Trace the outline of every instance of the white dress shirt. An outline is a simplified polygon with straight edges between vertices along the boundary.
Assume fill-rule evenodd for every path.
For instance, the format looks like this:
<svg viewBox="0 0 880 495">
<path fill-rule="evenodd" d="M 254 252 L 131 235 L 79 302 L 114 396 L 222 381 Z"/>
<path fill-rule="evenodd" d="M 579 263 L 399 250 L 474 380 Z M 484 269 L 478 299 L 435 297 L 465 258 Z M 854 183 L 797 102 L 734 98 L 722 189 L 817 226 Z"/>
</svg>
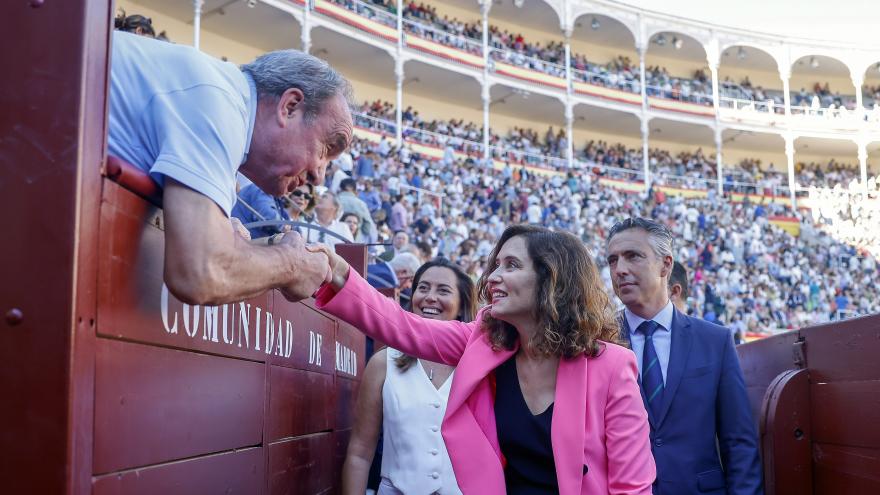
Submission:
<svg viewBox="0 0 880 495">
<path fill-rule="evenodd" d="M 670 301 L 651 319 L 660 325 L 653 335 L 652 339 L 661 369 L 665 386 L 671 347 L 671 329 L 674 311 L 673 303 Z M 635 353 L 640 375 L 641 371 L 646 335 L 636 331 L 639 325 L 646 320 L 625 308 L 624 312 L 628 328 L 632 349 Z"/>
</svg>

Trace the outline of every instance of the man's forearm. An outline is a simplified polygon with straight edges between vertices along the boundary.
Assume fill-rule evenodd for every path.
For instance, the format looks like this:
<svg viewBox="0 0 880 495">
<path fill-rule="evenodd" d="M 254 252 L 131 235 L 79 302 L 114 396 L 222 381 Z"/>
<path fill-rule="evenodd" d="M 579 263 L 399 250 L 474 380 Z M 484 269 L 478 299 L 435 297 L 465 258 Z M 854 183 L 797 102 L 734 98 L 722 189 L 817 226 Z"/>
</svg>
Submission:
<svg viewBox="0 0 880 495">
<path fill-rule="evenodd" d="M 244 239 L 236 239 L 228 249 L 217 249 L 205 254 L 200 266 L 191 266 L 186 270 L 177 270 L 171 274 L 166 267 L 166 280 L 175 295 L 186 302 L 197 304 L 220 304 L 239 301 L 254 297 L 268 290 L 282 286 L 295 276 L 296 264 L 284 251 L 284 246 L 269 246 L 259 240 L 252 243 Z M 172 252 L 165 256 L 175 256 Z"/>
<path fill-rule="evenodd" d="M 273 246 L 255 245 L 236 231 L 217 205 L 203 195 L 167 179 L 164 193 L 165 213 L 165 259 L 164 274 L 166 283 L 173 294 L 184 302 L 192 304 L 222 304 L 250 298 L 273 288 L 280 288 L 290 300 L 299 300 L 308 297 L 324 281 L 328 271 L 328 261 L 325 254 L 307 252 L 299 234 L 292 234 Z"/>
</svg>

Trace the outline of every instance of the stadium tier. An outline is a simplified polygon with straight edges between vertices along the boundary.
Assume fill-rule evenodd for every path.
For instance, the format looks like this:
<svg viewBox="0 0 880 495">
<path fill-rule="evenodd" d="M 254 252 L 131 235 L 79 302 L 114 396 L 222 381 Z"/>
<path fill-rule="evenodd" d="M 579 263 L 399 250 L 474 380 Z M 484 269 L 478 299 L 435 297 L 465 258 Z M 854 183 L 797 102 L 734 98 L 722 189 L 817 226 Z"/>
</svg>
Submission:
<svg viewBox="0 0 880 495">
<path fill-rule="evenodd" d="M 362 104 L 354 111 L 357 141 L 348 157 L 335 165 L 356 178 L 380 227 L 373 239 L 391 239 L 387 219 L 398 195 L 404 194 L 410 238 L 428 243 L 433 251 L 461 260 L 475 277 L 500 226 L 523 220 L 573 231 L 602 252 L 597 241 L 614 220 L 635 213 L 663 218 L 682 239 L 681 255 L 693 272 L 692 312 L 710 314 L 742 331 L 790 327 L 878 309 L 870 289 L 855 297 L 852 290 L 870 283 L 874 260 L 873 237 L 845 223 L 855 210 L 841 206 L 869 190 L 876 195 L 873 134 L 880 133 L 874 106 L 876 67 L 839 63 L 827 49 L 810 55 L 808 43 L 796 43 L 784 54 L 747 33 L 719 29 L 714 38 L 687 23 L 633 18 L 627 8 L 587 12 L 551 30 L 555 16 L 549 4 L 523 6 L 348 0 L 235 3 L 221 7 L 208 3 L 199 13 L 201 50 L 241 62 L 258 50 L 297 46 L 327 59 L 350 79 Z M 122 3 L 128 10 L 145 12 L 176 41 L 188 42 L 193 12 L 179 6 L 146 1 Z M 335 192 L 340 178 L 329 174 L 328 183 Z M 866 207 L 858 221 L 870 222 Z"/>
</svg>

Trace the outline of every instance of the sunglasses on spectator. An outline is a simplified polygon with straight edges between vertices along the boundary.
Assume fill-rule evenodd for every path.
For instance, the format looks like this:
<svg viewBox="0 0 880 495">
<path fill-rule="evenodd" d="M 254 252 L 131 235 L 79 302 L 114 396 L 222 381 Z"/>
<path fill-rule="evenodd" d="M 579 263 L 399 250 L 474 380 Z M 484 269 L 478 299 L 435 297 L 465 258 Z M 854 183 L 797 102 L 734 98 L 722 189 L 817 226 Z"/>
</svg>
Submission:
<svg viewBox="0 0 880 495">
<path fill-rule="evenodd" d="M 312 199 L 312 195 L 306 192 L 304 192 L 299 190 L 295 190 L 290 193 L 292 197 L 293 196 L 297 197 L 301 197 L 307 201 L 309 201 Z"/>
</svg>

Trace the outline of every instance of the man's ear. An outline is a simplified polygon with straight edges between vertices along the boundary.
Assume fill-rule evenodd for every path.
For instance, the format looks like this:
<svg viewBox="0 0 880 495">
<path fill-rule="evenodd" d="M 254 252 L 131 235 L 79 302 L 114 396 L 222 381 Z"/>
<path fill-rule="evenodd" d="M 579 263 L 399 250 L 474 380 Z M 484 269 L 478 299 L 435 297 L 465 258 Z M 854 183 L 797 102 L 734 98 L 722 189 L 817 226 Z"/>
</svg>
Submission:
<svg viewBox="0 0 880 495">
<path fill-rule="evenodd" d="M 280 97 L 276 108 L 278 123 L 282 126 L 286 126 L 295 116 L 297 111 L 302 112 L 304 107 L 304 94 L 299 88 L 288 88 Z"/>
<path fill-rule="evenodd" d="M 682 289 L 681 285 L 676 283 L 669 287 L 669 296 L 671 300 L 676 298 L 680 298 L 681 296 Z"/>
<path fill-rule="evenodd" d="M 673 265 L 673 260 L 672 256 L 663 256 L 663 267 L 661 271 L 661 275 L 665 277 L 671 276 L 672 269 Z"/>
</svg>

